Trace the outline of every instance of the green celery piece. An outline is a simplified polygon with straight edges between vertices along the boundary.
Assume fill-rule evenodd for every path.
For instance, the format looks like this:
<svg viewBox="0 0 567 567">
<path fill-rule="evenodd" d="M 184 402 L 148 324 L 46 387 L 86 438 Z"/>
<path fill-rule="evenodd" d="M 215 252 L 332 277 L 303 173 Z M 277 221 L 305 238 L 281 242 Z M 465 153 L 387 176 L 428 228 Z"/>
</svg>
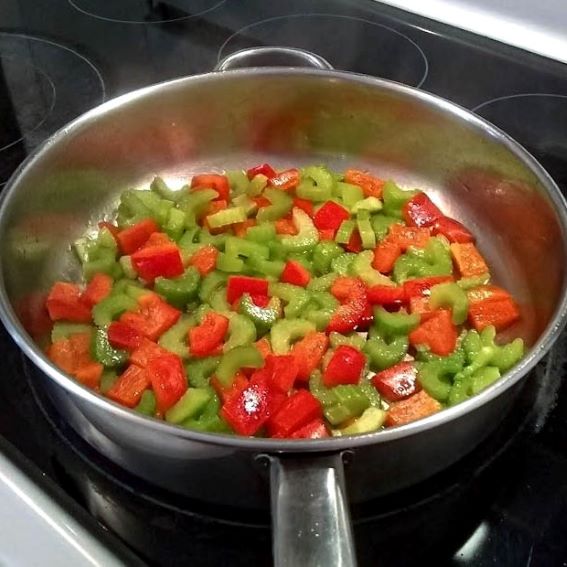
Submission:
<svg viewBox="0 0 567 567">
<path fill-rule="evenodd" d="M 210 299 L 212 293 L 220 287 L 226 284 L 227 279 L 227 275 L 221 272 L 215 270 L 207 275 L 201 282 L 199 293 L 199 298 L 203 303 L 207 303 Z"/>
<path fill-rule="evenodd" d="M 370 216 L 370 211 L 366 209 L 359 209 L 356 213 L 356 220 L 370 221 L 371 215 Z M 375 242 L 375 236 L 374 232 L 373 232 L 373 237 Z M 371 228 L 372 231 L 374 230 Z"/>
<path fill-rule="evenodd" d="M 265 308 L 257 306 L 252 300 L 250 294 L 246 293 L 241 297 L 239 304 L 239 312 L 253 322 L 259 335 L 266 333 L 281 316 L 281 300 L 276 297 L 272 297 Z"/>
<path fill-rule="evenodd" d="M 370 222 L 368 219 L 362 219 L 358 218 L 356 222 L 357 228 L 361 237 L 362 247 L 367 250 L 370 249 L 374 249 L 376 246 L 376 238 Z"/>
<path fill-rule="evenodd" d="M 272 347 L 274 354 L 288 354 L 292 342 L 303 337 L 309 333 L 316 330 L 315 325 L 311 322 L 304 319 L 295 319 L 291 320 L 285 319 L 280 319 L 272 327 L 270 331 L 270 336 Z"/>
<path fill-rule="evenodd" d="M 287 260 L 291 260 L 297 262 L 307 269 L 311 274 L 313 271 L 313 266 L 311 260 L 311 252 L 292 252 L 288 254 Z"/>
<path fill-rule="evenodd" d="M 218 198 L 218 192 L 212 189 L 199 189 L 201 190 L 185 193 L 179 202 L 179 209 L 185 213 L 185 227 L 190 228 L 197 225 L 197 217 L 205 212 L 210 202 L 217 198 Z"/>
<path fill-rule="evenodd" d="M 197 322 L 194 316 L 183 314 L 178 321 L 159 338 L 158 344 L 167 350 L 176 354 L 183 359 L 189 358 L 188 339 L 188 333 L 189 329 L 195 326 Z"/>
<path fill-rule="evenodd" d="M 337 182 L 336 184 L 338 196 L 341 198 L 344 205 L 351 210 L 360 201 L 364 200 L 364 194 L 362 188 L 356 185 L 351 184 L 343 182 Z"/>
<path fill-rule="evenodd" d="M 130 290 L 133 288 L 137 288 L 141 292 L 147 292 L 148 290 L 144 287 L 142 283 L 137 280 L 124 278 L 116 281 L 112 287 L 111 296 L 125 294 L 134 299 L 138 299 Z"/>
<path fill-rule="evenodd" d="M 328 190 L 333 191 L 335 186 L 335 180 L 332 173 L 324 166 L 308 166 L 302 169 L 302 178 L 308 178 L 312 179 L 316 183 L 318 187 Z"/>
<path fill-rule="evenodd" d="M 118 214 L 119 226 L 122 226 L 121 219 L 123 219 L 130 224 L 132 224 L 146 218 L 153 218 L 152 212 L 150 210 L 139 197 L 140 192 L 130 189 L 123 192 L 120 197 L 120 203 L 118 209 Z"/>
<path fill-rule="evenodd" d="M 237 256 L 232 256 L 224 252 L 220 252 L 217 258 L 216 269 L 222 272 L 229 273 L 240 273 L 244 271 L 245 265 L 243 260 Z"/>
<path fill-rule="evenodd" d="M 338 273 L 331 272 L 331 273 L 321 276 L 317 278 L 312 278 L 308 284 L 306 288 L 310 291 L 327 291 L 332 285 L 338 276 Z"/>
<path fill-rule="evenodd" d="M 198 236 L 200 231 L 199 227 L 195 226 L 186 230 L 181 236 L 178 241 L 178 246 L 180 247 L 182 255 L 184 261 L 189 259 L 196 251 L 203 247 L 202 244 L 195 241 Z"/>
<path fill-rule="evenodd" d="M 471 376 L 471 394 L 475 395 L 489 386 L 501 377 L 500 370 L 494 366 L 487 366 L 477 370 Z"/>
<path fill-rule="evenodd" d="M 343 254 L 343 250 L 339 245 L 332 241 L 321 241 L 314 247 L 312 255 L 312 263 L 314 270 L 317 275 L 322 275 L 328 273 L 331 268 L 331 263 L 333 259 Z"/>
<path fill-rule="evenodd" d="M 119 263 L 122 269 L 124 276 L 129 279 L 134 280 L 137 278 L 137 273 L 132 263 L 130 255 L 124 255 L 119 258 Z"/>
<path fill-rule="evenodd" d="M 119 317 L 123 312 L 136 309 L 138 305 L 137 301 L 125 294 L 112 294 L 95 305 L 92 310 L 94 323 L 100 327 L 104 327 L 110 324 L 115 319 Z"/>
<path fill-rule="evenodd" d="M 254 255 L 252 255 L 246 259 L 245 264 L 253 273 L 265 277 L 272 277 L 278 279 L 283 271 L 285 266 L 284 262 L 279 260 L 267 260 Z"/>
<path fill-rule="evenodd" d="M 374 259 L 374 252 L 367 250 L 356 255 L 350 267 L 352 274 L 358 277 L 368 286 L 380 285 L 391 286 L 395 285 L 391 279 L 373 268 L 372 263 Z"/>
<path fill-rule="evenodd" d="M 268 179 L 265 175 L 261 174 L 257 174 L 251 181 L 250 179 L 248 186 L 246 190 L 246 194 L 250 197 L 254 197 L 259 196 L 266 187 L 268 183 Z"/>
<path fill-rule="evenodd" d="M 247 213 L 244 207 L 235 206 L 223 209 L 206 217 L 209 226 L 214 229 L 233 224 L 243 222 L 247 220 Z"/>
<path fill-rule="evenodd" d="M 293 198 L 284 191 L 272 188 L 266 188 L 263 194 L 271 203 L 271 205 L 260 208 L 256 216 L 257 223 L 262 223 L 268 221 L 275 221 L 285 216 L 291 211 L 293 204 Z"/>
<path fill-rule="evenodd" d="M 345 252 L 331 261 L 331 270 L 337 275 L 345 276 L 350 274 L 351 267 L 357 255 L 353 253 L 347 253 Z"/>
<path fill-rule="evenodd" d="M 371 225 L 376 235 L 377 241 L 383 240 L 387 235 L 391 226 L 394 224 L 403 224 L 399 218 L 394 217 L 390 217 L 383 214 L 376 214 L 371 217 Z"/>
<path fill-rule="evenodd" d="M 276 235 L 275 225 L 269 222 L 264 222 L 264 223 L 253 226 L 248 229 L 245 236 L 245 239 L 260 243 L 264 243 L 269 241 L 275 239 Z"/>
<path fill-rule="evenodd" d="M 116 349 L 111 346 L 108 339 L 107 330 L 104 328 L 97 328 L 91 338 L 91 354 L 95 361 L 102 363 L 106 367 L 113 368 L 122 366 L 127 362 L 129 355 L 127 351 Z"/>
<path fill-rule="evenodd" d="M 202 416 L 197 419 L 189 419 L 184 421 L 181 425 L 186 428 L 201 431 L 216 433 L 233 433 L 233 431 L 224 419 L 218 415 L 217 415 L 204 419 Z"/>
<path fill-rule="evenodd" d="M 303 313 L 303 318 L 314 323 L 318 331 L 322 331 L 325 330 L 332 316 L 336 310 L 339 304 L 338 300 L 330 293 L 323 291 L 310 291 L 310 296 L 309 301 Z"/>
<path fill-rule="evenodd" d="M 276 239 L 272 240 L 267 243 L 270 253 L 270 259 L 280 261 L 287 261 L 288 251 L 281 243 L 278 236 Z"/>
<path fill-rule="evenodd" d="M 381 200 L 376 197 L 371 196 L 360 200 L 356 203 L 352 209 L 353 214 L 358 214 L 362 212 L 375 213 L 381 210 L 383 206 Z"/>
<path fill-rule="evenodd" d="M 240 195 L 245 193 L 249 185 L 249 181 L 245 171 L 241 170 L 228 170 L 225 174 L 229 181 L 230 186 L 234 195 Z"/>
<path fill-rule="evenodd" d="M 181 398 L 165 413 L 165 420 L 171 423 L 179 424 L 190 418 L 194 418 L 200 414 L 204 409 L 213 396 L 213 391 L 209 388 L 188 388 Z"/>
<path fill-rule="evenodd" d="M 197 298 L 199 285 L 201 278 L 198 270 L 194 267 L 190 265 L 181 276 L 174 278 L 168 278 L 160 277 L 156 278 L 154 289 L 157 293 L 163 296 L 167 302 L 177 307 L 181 308 L 185 306 L 191 301 Z"/>
<path fill-rule="evenodd" d="M 137 301 L 141 297 L 150 291 L 138 283 L 140 282 L 125 280 L 129 282 L 123 287 L 123 293 L 129 297 Z"/>
<path fill-rule="evenodd" d="M 116 371 L 111 369 L 105 369 L 102 374 L 99 387 L 102 394 L 106 394 L 112 387 L 118 378 Z"/>
<path fill-rule="evenodd" d="M 452 320 L 456 325 L 460 325 L 466 321 L 468 313 L 468 299 L 466 294 L 460 286 L 453 282 L 449 282 L 436 285 L 431 288 L 431 293 L 429 301 L 431 308 L 436 309 L 444 307 L 449 307 L 452 312 Z"/>
<path fill-rule="evenodd" d="M 225 251 L 227 255 L 234 257 L 241 256 L 247 258 L 254 256 L 267 260 L 270 254 L 270 249 L 266 245 L 233 236 L 227 236 L 225 244 Z"/>
<path fill-rule="evenodd" d="M 89 282 L 95 274 L 101 272 L 112 276 L 113 277 L 118 277 L 117 270 L 121 267 L 116 260 L 116 252 L 108 248 L 102 247 L 91 250 L 93 251 L 89 252 L 89 258 L 82 266 L 84 278 Z"/>
<path fill-rule="evenodd" d="M 367 340 L 362 351 L 368 356 L 369 365 L 371 370 L 377 372 L 385 369 L 401 361 L 407 353 L 409 342 L 407 336 L 398 336 L 389 341 L 387 341 L 379 336 L 375 336 Z"/>
<path fill-rule="evenodd" d="M 342 244 L 348 244 L 352 235 L 352 234 L 356 227 L 356 224 L 354 220 L 343 220 L 335 236 L 335 242 Z"/>
<path fill-rule="evenodd" d="M 297 318 L 302 312 L 309 301 L 310 297 L 310 292 L 301 287 L 286 283 L 272 282 L 269 286 L 269 295 L 277 297 L 285 301 L 287 304 L 284 309 L 285 316 L 289 319 Z"/>
<path fill-rule="evenodd" d="M 54 343 L 60 340 L 65 339 L 75 334 L 88 333 L 92 333 L 94 329 L 92 325 L 56 321 L 52 327 L 51 336 L 51 342 Z"/>
<path fill-rule="evenodd" d="M 176 202 L 180 200 L 183 195 L 183 191 L 179 190 L 174 190 L 170 189 L 162 178 L 157 175 L 152 181 L 150 185 L 150 190 L 156 193 L 160 198 L 171 201 Z"/>
<path fill-rule="evenodd" d="M 409 314 L 402 311 L 392 313 L 381 307 L 374 308 L 374 325 L 382 337 L 389 338 L 395 337 L 401 335 L 407 335 L 415 328 L 419 325 L 420 317 L 418 314 Z"/>
<path fill-rule="evenodd" d="M 353 347 L 359 350 L 362 350 L 366 342 L 365 338 L 357 333 L 351 333 L 348 335 L 343 335 L 337 332 L 331 332 L 329 335 L 330 346 L 334 349 L 341 345 L 345 345 Z"/>
<path fill-rule="evenodd" d="M 245 194 L 242 194 L 237 196 L 232 199 L 232 205 L 244 208 L 247 215 L 250 215 L 256 212 L 258 208 L 257 204 Z"/>
<path fill-rule="evenodd" d="M 387 412 L 376 407 L 370 407 L 363 411 L 361 416 L 356 419 L 350 424 L 343 428 L 333 430 L 333 436 L 356 435 L 374 432 L 380 429 L 384 423 L 387 415 Z"/>
<path fill-rule="evenodd" d="M 464 372 L 461 372 L 455 376 L 452 387 L 451 387 L 447 402 L 449 406 L 452 406 L 462 402 L 469 398 L 471 394 L 471 375 Z"/>
<path fill-rule="evenodd" d="M 394 278 L 397 283 L 402 283 L 408 279 L 412 278 L 448 275 L 452 275 L 453 265 L 449 249 L 445 242 L 437 237 L 432 237 L 424 249 L 411 248 L 397 259 L 394 266 L 393 273 Z"/>
<path fill-rule="evenodd" d="M 402 209 L 406 202 L 419 193 L 419 191 L 405 191 L 400 188 L 392 181 L 388 181 L 384 184 L 382 197 L 384 202 L 383 210 L 386 215 L 402 219 Z"/>
<path fill-rule="evenodd" d="M 333 389 L 326 388 L 323 383 L 321 373 L 319 370 L 315 370 L 311 375 L 309 381 L 309 390 L 319 401 L 324 408 L 329 407 L 336 403 L 336 398 L 333 392 Z"/>
<path fill-rule="evenodd" d="M 137 198 L 147 207 L 151 214 L 151 216 L 160 226 L 164 224 L 167 217 L 167 213 L 170 208 L 174 206 L 174 202 L 159 197 L 157 194 L 151 191 L 143 190 L 135 191 Z"/>
<path fill-rule="evenodd" d="M 226 297 L 226 289 L 224 286 L 215 290 L 211 295 L 209 301 L 210 306 L 214 311 L 226 314 L 232 316 L 231 306 L 228 303 Z"/>
<path fill-rule="evenodd" d="M 205 227 L 198 232 L 198 238 L 199 242 L 203 245 L 212 245 L 220 251 L 224 251 L 226 241 L 228 237 L 226 233 L 216 234 L 218 235 L 212 235 Z"/>
<path fill-rule="evenodd" d="M 234 376 L 241 368 L 260 368 L 264 363 L 262 356 L 255 346 L 250 345 L 248 346 L 238 346 L 223 355 L 217 368 L 216 375 L 219 381 L 224 388 L 229 388 L 232 384 Z"/>
<path fill-rule="evenodd" d="M 418 369 L 418 381 L 426 392 L 431 396 L 441 402 L 445 402 L 449 397 L 452 385 L 452 380 L 457 373 L 462 370 L 462 366 L 455 371 L 451 364 L 447 364 L 444 360 L 436 360 L 419 364 Z"/>
<path fill-rule="evenodd" d="M 312 219 L 302 209 L 295 207 L 292 212 L 292 220 L 298 232 L 296 235 L 283 235 L 280 239 L 283 249 L 288 252 L 300 252 L 312 249 L 316 245 L 319 240 L 319 235 L 318 231 L 314 225 Z"/>
<path fill-rule="evenodd" d="M 203 388 L 208 386 L 211 377 L 215 372 L 220 363 L 221 357 L 219 356 L 215 356 L 211 357 L 207 357 L 193 360 L 186 364 L 185 365 L 186 375 L 187 375 L 190 386 L 196 388 Z"/>
<path fill-rule="evenodd" d="M 455 283 L 465 291 L 484 285 L 488 284 L 490 281 L 490 275 L 491 274 L 488 273 L 478 276 L 463 278 L 460 279 Z"/>
<path fill-rule="evenodd" d="M 155 395 L 152 390 L 145 390 L 142 394 L 140 401 L 134 409 L 139 413 L 149 416 L 154 416 L 155 414 L 157 405 Z"/>
<path fill-rule="evenodd" d="M 370 400 L 358 386 L 352 385 L 339 385 L 331 390 L 336 402 L 324 408 L 324 414 L 326 419 L 333 425 L 337 425 L 349 419 L 360 416 L 370 405 Z"/>
<path fill-rule="evenodd" d="M 359 384 L 359 387 L 369 400 L 371 406 L 377 408 L 382 409 L 382 401 L 380 396 L 378 392 L 372 383 L 368 379 L 364 380 Z"/>
<path fill-rule="evenodd" d="M 332 191 L 325 187 L 319 186 L 312 179 L 306 178 L 301 181 L 296 189 L 296 193 L 299 198 L 315 202 L 321 202 L 329 200 L 332 196 Z"/>
<path fill-rule="evenodd" d="M 524 356 L 524 344 L 522 338 L 516 338 L 511 342 L 501 346 L 496 344 L 494 340 L 495 336 L 495 330 L 493 326 L 489 326 L 484 329 L 480 335 L 477 331 L 472 330 L 467 333 L 463 340 L 463 348 L 466 354 L 468 365 L 467 372 L 471 373 L 485 366 L 496 366 L 502 373 L 509 370 Z"/>
<path fill-rule="evenodd" d="M 223 352 L 227 353 L 235 348 L 253 343 L 257 337 L 256 328 L 253 322 L 247 317 L 241 314 L 233 314 L 230 319 L 228 331 L 229 339 L 224 343 Z"/>
</svg>

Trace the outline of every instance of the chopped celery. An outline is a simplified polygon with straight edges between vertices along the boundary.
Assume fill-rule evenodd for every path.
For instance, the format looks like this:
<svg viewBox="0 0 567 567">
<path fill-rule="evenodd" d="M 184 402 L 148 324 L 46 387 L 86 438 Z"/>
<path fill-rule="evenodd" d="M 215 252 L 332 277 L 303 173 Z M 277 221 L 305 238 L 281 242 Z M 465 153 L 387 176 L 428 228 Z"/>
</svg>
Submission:
<svg viewBox="0 0 567 567">
<path fill-rule="evenodd" d="M 312 249 L 316 245 L 319 240 L 319 235 L 318 231 L 314 225 L 312 219 L 301 209 L 294 207 L 292 213 L 293 222 L 299 234 L 291 236 L 290 235 L 282 236 L 280 240 L 283 248 L 288 252 L 298 252 Z"/>
<path fill-rule="evenodd" d="M 335 242 L 342 244 L 348 244 L 353 233 L 356 227 L 355 221 L 351 220 L 344 220 L 341 224 L 335 236 Z"/>
<path fill-rule="evenodd" d="M 241 314 L 234 314 L 230 319 L 228 331 L 229 338 L 225 343 L 223 349 L 225 353 L 237 347 L 249 344 L 256 340 L 256 329 L 254 323 L 247 317 Z"/>
<path fill-rule="evenodd" d="M 293 198 L 285 192 L 277 189 L 267 188 L 264 192 L 264 196 L 271 202 L 271 206 L 261 207 L 258 211 L 256 218 L 258 223 L 262 223 L 268 221 L 274 221 L 281 218 L 286 215 L 291 211 L 293 203 Z"/>
<path fill-rule="evenodd" d="M 258 368 L 262 366 L 264 362 L 261 354 L 255 347 L 251 346 L 238 346 L 223 355 L 217 369 L 216 375 L 220 383 L 226 388 L 230 387 L 235 374 L 240 368 Z"/>
<path fill-rule="evenodd" d="M 289 352 L 292 342 L 299 339 L 316 330 L 314 323 L 303 319 L 297 319 L 291 320 L 283 319 L 278 321 L 271 327 L 270 335 L 272 347 L 274 354 L 285 354 Z"/>
<path fill-rule="evenodd" d="M 247 218 L 247 213 L 244 207 L 235 206 L 223 209 L 206 217 L 209 226 L 214 229 L 237 223 L 244 222 Z"/>
<path fill-rule="evenodd" d="M 188 388 L 181 398 L 165 413 L 165 420 L 171 423 L 179 424 L 188 419 L 197 417 L 212 398 L 214 392 L 209 388 Z"/>
</svg>

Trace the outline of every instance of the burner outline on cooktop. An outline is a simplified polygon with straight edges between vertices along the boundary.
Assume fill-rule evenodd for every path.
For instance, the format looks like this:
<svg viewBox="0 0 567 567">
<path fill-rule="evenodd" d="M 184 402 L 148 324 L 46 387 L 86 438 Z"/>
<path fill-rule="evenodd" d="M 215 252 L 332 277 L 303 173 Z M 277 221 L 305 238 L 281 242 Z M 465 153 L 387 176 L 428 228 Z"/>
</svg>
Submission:
<svg viewBox="0 0 567 567">
<path fill-rule="evenodd" d="M 513 99 L 526 98 L 547 97 L 552 98 L 563 99 L 567 100 L 567 95 L 555 93 L 519 93 L 515 94 L 502 96 L 482 102 L 471 109 L 471 111 L 475 113 L 485 107 L 498 102 Z"/>
<path fill-rule="evenodd" d="M 225 4 L 227 0 L 219 0 L 212 6 L 194 14 L 163 20 L 156 21 L 134 20 L 125 20 L 104 16 L 102 16 L 84 9 L 76 4 L 81 0 L 67 0 L 70 5 L 76 10 L 84 15 L 108 22 L 124 24 L 149 25 L 173 23 L 174 22 L 184 21 L 201 16 L 215 10 Z"/>
<path fill-rule="evenodd" d="M 421 47 L 412 39 L 403 33 L 393 28 L 368 19 L 340 14 L 314 12 L 312 13 L 300 13 L 276 16 L 250 23 L 236 31 L 227 38 L 220 47 L 217 54 L 217 65 L 227 54 L 223 53 L 227 45 L 235 38 L 250 29 L 266 23 L 287 19 L 306 17 L 321 17 L 334 18 L 365 23 L 391 32 L 407 41 L 415 47 L 423 62 L 424 66 L 423 75 L 414 87 L 419 89 L 425 82 L 429 73 L 429 65 L 427 57 Z"/>
</svg>

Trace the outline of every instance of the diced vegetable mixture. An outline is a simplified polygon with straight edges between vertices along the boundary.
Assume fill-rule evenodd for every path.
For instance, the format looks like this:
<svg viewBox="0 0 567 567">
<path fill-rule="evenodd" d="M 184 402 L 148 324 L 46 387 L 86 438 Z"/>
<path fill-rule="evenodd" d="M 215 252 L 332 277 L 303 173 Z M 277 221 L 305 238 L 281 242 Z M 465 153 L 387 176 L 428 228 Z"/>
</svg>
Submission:
<svg viewBox="0 0 567 567">
<path fill-rule="evenodd" d="M 418 420 L 477 394 L 514 366 L 525 353 L 521 338 L 499 345 L 496 334 L 519 320 L 519 307 L 507 291 L 491 283 L 489 269 L 470 231 L 455 219 L 446 217 L 424 192 L 404 190 L 362 171 L 350 169 L 339 175 L 321 166 L 276 171 L 267 163 L 245 171 L 194 175 L 189 186 L 173 191 L 158 177 L 148 190 L 123 192 L 114 222 L 100 222 L 97 235 L 82 238 L 73 246 L 82 266 L 85 283 L 55 282 L 45 304 L 53 324 L 48 356 L 60 369 L 124 407 L 192 429 L 276 438 L 315 438 L 366 433 Z"/>
</svg>

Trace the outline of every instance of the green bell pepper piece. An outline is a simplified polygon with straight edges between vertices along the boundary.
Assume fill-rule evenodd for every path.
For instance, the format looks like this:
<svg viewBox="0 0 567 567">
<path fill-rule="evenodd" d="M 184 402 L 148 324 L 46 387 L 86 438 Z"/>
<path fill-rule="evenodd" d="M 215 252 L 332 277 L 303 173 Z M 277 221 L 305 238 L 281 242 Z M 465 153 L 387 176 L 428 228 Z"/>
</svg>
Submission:
<svg viewBox="0 0 567 567">
<path fill-rule="evenodd" d="M 217 369 L 216 376 L 224 388 L 229 388 L 232 384 L 233 379 L 238 370 L 242 368 L 260 368 L 264 363 L 262 356 L 255 346 L 250 345 L 248 346 L 238 346 L 223 355 Z"/>
<path fill-rule="evenodd" d="M 196 317 L 184 314 L 180 318 L 178 321 L 159 338 L 158 344 L 164 348 L 178 355 L 183 359 L 189 358 L 188 339 L 187 339 L 189 329 L 197 325 Z"/>
<path fill-rule="evenodd" d="M 392 217 L 381 214 L 376 214 L 371 217 L 371 225 L 373 229 L 376 236 L 377 241 L 383 240 L 387 235 L 389 231 L 391 226 L 395 224 L 402 224 L 402 221 L 396 217 Z"/>
<path fill-rule="evenodd" d="M 374 259 L 374 252 L 367 250 L 356 255 L 350 267 L 350 271 L 354 275 L 358 277 L 368 286 L 380 285 L 393 286 L 395 285 L 391 279 L 373 268 L 372 263 Z"/>
<path fill-rule="evenodd" d="M 335 274 L 343 276 L 349 275 L 351 272 L 351 267 L 357 255 L 353 253 L 344 253 L 339 256 L 335 258 L 331 261 L 331 269 Z"/>
<path fill-rule="evenodd" d="M 112 369 L 106 369 L 102 372 L 99 388 L 101 393 L 106 394 L 112 387 L 118 378 L 116 371 Z"/>
<path fill-rule="evenodd" d="M 204 409 L 213 396 L 213 391 L 209 388 L 188 388 L 181 398 L 165 413 L 165 420 L 171 423 L 179 424 L 188 419 L 197 417 Z"/>
<path fill-rule="evenodd" d="M 287 303 L 284 309 L 285 317 L 289 319 L 296 318 L 300 315 L 309 301 L 310 297 L 310 293 L 302 287 L 286 283 L 272 282 L 269 286 L 269 295 L 277 297 L 283 300 Z"/>
<path fill-rule="evenodd" d="M 308 284 L 306 288 L 310 291 L 327 291 L 332 285 L 338 276 L 337 273 L 332 272 L 317 278 L 312 278 Z"/>
<path fill-rule="evenodd" d="M 356 227 L 356 224 L 354 220 L 344 220 L 339 227 L 335 236 L 335 242 L 342 244 L 348 244 L 352 235 L 352 234 Z"/>
<path fill-rule="evenodd" d="M 209 226 L 214 229 L 229 225 L 243 222 L 247 220 L 247 210 L 243 207 L 236 206 L 234 207 L 229 207 L 216 212 L 206 217 Z"/>
<path fill-rule="evenodd" d="M 366 342 L 365 338 L 357 333 L 353 332 L 348 335 L 343 335 L 337 332 L 331 332 L 329 335 L 330 346 L 334 349 L 341 345 L 345 345 L 353 347 L 359 350 L 362 350 Z"/>
<path fill-rule="evenodd" d="M 285 319 L 280 319 L 272 327 L 270 331 L 270 336 L 272 347 L 274 354 L 288 354 L 292 342 L 303 337 L 309 333 L 316 330 L 315 325 L 311 322 L 304 319 L 295 319 L 291 320 Z"/>
<path fill-rule="evenodd" d="M 243 170 L 232 170 L 225 173 L 225 174 L 229 181 L 230 186 L 232 190 L 235 195 L 240 195 L 245 193 L 248 188 L 249 182 L 248 178 L 246 174 Z"/>
<path fill-rule="evenodd" d="M 129 355 L 127 351 L 115 349 L 110 344 L 108 339 L 107 330 L 104 328 L 97 328 L 93 334 L 91 340 L 91 354 L 95 361 L 102 363 L 106 367 L 119 367 L 127 362 Z"/>
<path fill-rule="evenodd" d="M 374 325 L 381 336 L 388 339 L 401 335 L 407 335 L 415 328 L 419 325 L 420 317 L 417 313 L 409 314 L 402 311 L 392 313 L 381 307 L 374 308 Z"/>
<path fill-rule="evenodd" d="M 343 250 L 339 245 L 332 241 L 320 241 L 314 248 L 312 254 L 312 263 L 314 271 L 318 275 L 322 275 L 328 273 L 331 268 L 331 263 L 333 259 L 343 254 Z"/>
<path fill-rule="evenodd" d="M 225 284 L 227 280 L 227 275 L 221 272 L 215 270 L 207 275 L 201 282 L 199 293 L 199 298 L 203 303 L 207 303 L 210 299 L 213 292 Z"/>
<path fill-rule="evenodd" d="M 249 240 L 259 243 L 264 243 L 269 241 L 275 239 L 276 233 L 275 227 L 273 223 L 268 222 L 264 222 L 264 223 L 253 226 L 248 229 L 244 239 Z"/>
<path fill-rule="evenodd" d="M 293 222 L 298 232 L 296 235 L 285 235 L 280 237 L 281 244 L 284 250 L 288 252 L 299 252 L 309 250 L 315 246 L 319 240 L 319 234 L 310 217 L 302 209 L 295 207 L 292 212 L 292 216 Z"/>
<path fill-rule="evenodd" d="M 418 191 L 407 191 L 401 189 L 392 181 L 388 181 L 384 184 L 383 191 L 383 195 L 382 195 L 384 203 L 383 210 L 385 215 L 402 219 L 402 211 L 404 204 L 420 192 Z"/>
<path fill-rule="evenodd" d="M 167 302 L 177 307 L 181 308 L 197 298 L 198 291 L 200 280 L 200 275 L 197 269 L 191 266 L 179 277 L 169 279 L 169 278 L 160 277 L 156 278 L 154 290 L 159 294 L 162 295 Z"/>
<path fill-rule="evenodd" d="M 227 353 L 237 347 L 252 344 L 257 338 L 256 328 L 253 322 L 247 317 L 241 314 L 233 313 L 230 319 L 228 331 L 229 338 L 226 341 L 223 348 L 223 352 Z"/>
<path fill-rule="evenodd" d="M 214 356 L 212 357 L 207 357 L 193 360 L 185 364 L 186 375 L 187 375 L 190 386 L 194 388 L 204 388 L 209 386 L 210 377 L 214 374 L 220 362 L 221 358 L 220 356 Z"/>
<path fill-rule="evenodd" d="M 262 223 L 268 221 L 275 221 L 285 216 L 291 211 L 293 204 L 293 198 L 285 192 L 277 189 L 267 188 L 263 195 L 272 203 L 270 205 L 259 209 L 256 218 L 258 223 Z"/>
<path fill-rule="evenodd" d="M 281 300 L 276 297 L 272 297 L 265 308 L 257 306 L 252 300 L 249 294 L 245 293 L 241 298 L 239 304 L 239 312 L 253 322 L 259 335 L 262 335 L 268 331 L 280 317 L 281 311 Z"/>
<path fill-rule="evenodd" d="M 100 327 L 104 327 L 110 324 L 115 319 L 119 317 L 123 312 L 136 309 L 138 305 L 137 301 L 125 294 L 112 294 L 101 301 L 93 307 L 92 311 L 94 323 Z"/>
<path fill-rule="evenodd" d="M 430 306 L 434 309 L 438 309 L 444 307 L 449 307 L 452 312 L 452 320 L 456 325 L 460 325 L 466 321 L 468 313 L 468 299 L 466 294 L 460 286 L 453 282 L 448 282 L 436 285 L 431 288 L 431 293 L 429 301 Z"/>
<path fill-rule="evenodd" d="M 407 336 L 402 335 L 394 338 L 388 341 L 379 336 L 374 336 L 367 340 L 363 348 L 363 352 L 367 355 L 369 363 L 370 369 L 375 372 L 383 370 L 401 361 L 407 353 L 409 342 Z"/>
<path fill-rule="evenodd" d="M 155 395 L 152 390 L 145 390 L 142 394 L 140 401 L 136 407 L 134 408 L 136 412 L 149 416 L 154 416 L 156 411 L 157 405 Z"/>
<path fill-rule="evenodd" d="M 364 199 L 364 194 L 362 188 L 356 185 L 351 184 L 343 182 L 336 182 L 336 192 L 341 199 L 344 205 L 351 211 L 356 204 Z"/>
<path fill-rule="evenodd" d="M 92 325 L 56 321 L 52 327 L 51 336 L 51 342 L 54 343 L 60 340 L 69 338 L 71 335 L 86 333 L 92 333 L 94 329 Z"/>
<path fill-rule="evenodd" d="M 380 429 L 384 423 L 387 416 L 387 412 L 381 409 L 374 407 L 370 407 L 365 409 L 361 416 L 356 419 L 349 425 L 343 428 L 333 430 L 332 432 L 333 436 L 356 435 L 374 432 Z"/>
</svg>

